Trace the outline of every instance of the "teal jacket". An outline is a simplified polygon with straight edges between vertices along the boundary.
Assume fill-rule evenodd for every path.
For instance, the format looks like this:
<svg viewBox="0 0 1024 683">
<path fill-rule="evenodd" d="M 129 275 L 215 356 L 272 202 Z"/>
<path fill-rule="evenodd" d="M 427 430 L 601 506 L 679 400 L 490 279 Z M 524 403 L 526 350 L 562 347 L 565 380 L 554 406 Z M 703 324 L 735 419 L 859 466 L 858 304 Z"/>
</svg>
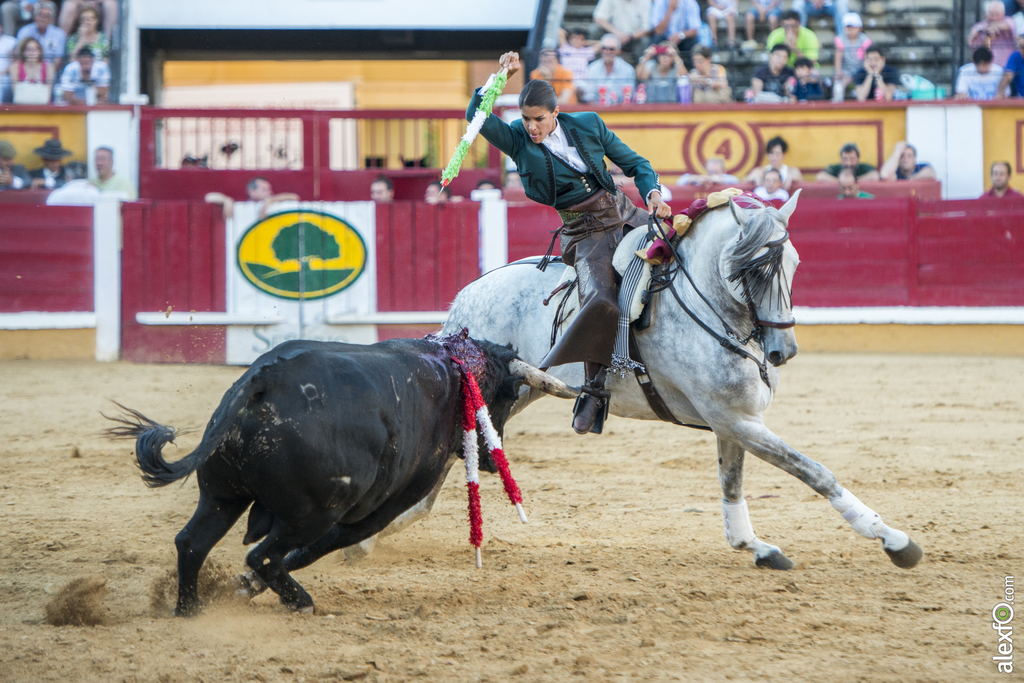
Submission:
<svg viewBox="0 0 1024 683">
<path fill-rule="evenodd" d="M 595 180 L 600 187 L 613 194 L 617 189 L 604 161 L 605 156 L 621 169 L 626 176 L 633 177 L 644 202 L 651 191 L 660 189 L 659 178 L 648 161 L 633 151 L 608 129 L 598 114 L 591 112 L 559 113 L 558 120 L 570 143 L 589 167 L 586 177 L 553 155 L 544 145 L 535 143 L 529 138 L 521 119 L 507 125 L 497 114 L 488 116 L 481 131 L 484 138 L 515 161 L 527 197 L 539 203 L 561 209 L 565 209 L 580 202 L 598 188 L 592 185 Z M 467 120 L 471 121 L 482 98 L 480 92 L 475 92 L 467 110 Z"/>
</svg>

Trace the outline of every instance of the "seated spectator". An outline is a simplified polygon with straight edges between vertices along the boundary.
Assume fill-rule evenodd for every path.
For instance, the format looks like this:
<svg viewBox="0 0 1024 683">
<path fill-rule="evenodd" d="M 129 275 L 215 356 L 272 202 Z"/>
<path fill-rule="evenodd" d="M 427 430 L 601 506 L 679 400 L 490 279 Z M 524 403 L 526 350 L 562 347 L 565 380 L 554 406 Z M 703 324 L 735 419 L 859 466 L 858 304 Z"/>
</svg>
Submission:
<svg viewBox="0 0 1024 683">
<path fill-rule="evenodd" d="M 523 187 L 520 175 L 517 171 L 508 171 L 506 174 L 504 184 L 504 191 L 513 190 L 522 190 Z"/>
<path fill-rule="evenodd" d="M 530 80 L 544 80 L 550 83 L 556 92 L 558 104 L 567 104 L 576 103 L 577 99 L 573 81 L 573 75 L 571 71 L 560 64 L 557 50 L 546 48 L 539 52 L 539 66 L 530 73 Z"/>
<path fill-rule="evenodd" d="M 27 38 L 20 42 L 15 52 L 16 59 L 12 60 L 8 72 L 13 94 L 12 99 L 15 104 L 47 104 L 50 100 L 50 93 L 55 71 L 51 64 L 42 59 L 43 50 L 39 42 L 33 38 Z M 27 87 L 22 87 L 24 83 Z"/>
<path fill-rule="evenodd" d="M 607 34 L 601 38 L 602 56 L 588 66 L 586 79 L 584 83 L 585 96 L 584 101 L 606 105 L 618 104 L 625 101 L 627 91 L 631 93 L 634 89 L 636 77 L 634 68 L 619 56 L 621 49 L 618 39 L 613 34 Z"/>
<path fill-rule="evenodd" d="M 130 200 L 136 199 L 137 193 L 127 178 L 113 172 L 113 150 L 108 147 L 98 147 L 94 154 L 94 162 L 98 177 L 91 181 L 102 193 L 120 193 L 123 199 Z M 266 186 L 269 188 L 269 181 Z"/>
<path fill-rule="evenodd" d="M 59 139 L 51 139 L 46 141 L 42 147 L 37 148 L 33 151 L 43 162 L 43 167 L 29 172 L 32 179 L 31 189 L 53 189 L 61 187 L 68 179 L 66 175 L 66 170 L 63 164 L 63 159 L 74 154 L 70 150 L 64 149 Z"/>
<path fill-rule="evenodd" d="M 449 189 L 445 187 L 438 181 L 432 181 L 426 188 L 423 200 L 429 204 L 445 204 L 451 201 L 451 194 Z"/>
<path fill-rule="evenodd" d="M 34 6 L 37 0 L 3 0 L 0 4 L 0 25 L 2 25 L 3 35 L 7 35 L 11 37 L 16 37 L 18 31 L 25 25 L 32 22 Z"/>
<path fill-rule="evenodd" d="M 784 44 L 789 48 L 789 55 L 786 66 L 793 69 L 798 58 L 807 58 L 816 66 L 819 57 L 820 43 L 814 31 L 801 26 L 799 15 L 791 10 L 782 13 L 781 20 L 782 26 L 772 31 L 766 41 L 766 49 L 770 51 L 777 45 Z"/>
<path fill-rule="evenodd" d="M 560 43 L 558 53 L 561 64 L 571 72 L 577 93 L 577 97 L 580 97 L 581 84 L 586 80 L 587 67 L 598 55 L 600 48 L 600 41 L 586 41 L 586 35 L 582 30 L 576 29 L 567 32 L 563 29 L 559 29 Z"/>
<path fill-rule="evenodd" d="M 741 47 L 742 53 L 748 53 L 759 46 L 755 38 L 756 22 L 768 23 L 770 31 L 775 31 L 778 27 L 782 11 L 782 0 L 753 0 L 751 9 L 747 11 L 745 18 L 746 40 Z"/>
<path fill-rule="evenodd" d="M 857 182 L 866 182 L 875 181 L 881 179 L 878 172 L 872 165 L 861 163 L 859 149 L 857 145 L 851 142 L 844 145 L 840 151 L 840 163 L 831 165 L 826 169 L 818 173 L 815 179 L 819 182 L 839 183 L 838 177 L 843 169 L 848 169 L 854 172 Z"/>
<path fill-rule="evenodd" d="M 766 154 L 768 162 L 765 166 L 753 169 L 743 182 L 751 182 L 757 185 L 768 185 L 763 175 L 770 170 L 776 170 L 780 175 L 783 189 L 790 191 L 794 181 L 798 182 L 803 181 L 802 173 L 799 168 L 785 164 L 783 159 L 788 151 L 788 144 L 780 135 L 770 139 L 766 145 Z"/>
<path fill-rule="evenodd" d="M 786 44 L 780 43 L 772 47 L 769 56 L 768 64 L 757 69 L 751 81 L 751 90 L 748 96 L 748 101 L 763 103 L 777 103 L 793 101 L 792 91 L 795 81 L 795 72 L 786 65 L 790 54 L 790 49 Z"/>
<path fill-rule="evenodd" d="M 669 41 L 676 46 L 681 55 L 689 51 L 697 44 L 697 34 L 701 26 L 700 9 L 696 0 L 654 0 L 650 16 L 651 37 L 654 42 Z"/>
<path fill-rule="evenodd" d="M 853 170 L 849 168 L 842 168 L 837 179 L 841 192 L 838 196 L 839 199 L 873 199 L 875 195 L 861 191 L 859 187 L 858 180 Z"/>
<path fill-rule="evenodd" d="M 893 101 L 896 87 L 900 80 L 899 73 L 894 67 L 887 65 L 881 49 L 874 45 L 867 48 L 863 66 L 853 77 L 857 102 L 864 102 L 869 100 L 880 101 Z"/>
<path fill-rule="evenodd" d="M 834 28 L 837 34 L 841 33 L 842 18 L 849 10 L 848 0 L 810 0 L 810 4 L 805 0 L 793 0 L 790 8 L 798 14 L 800 24 L 806 26 L 808 17 L 813 16 L 832 16 L 834 24 Z"/>
<path fill-rule="evenodd" d="M 26 189 L 30 187 L 32 180 L 23 165 L 14 165 L 14 160 L 17 155 L 15 147 L 8 140 L 0 140 L 0 191 Z"/>
<path fill-rule="evenodd" d="M 714 185 L 731 184 L 738 184 L 739 180 L 736 176 L 725 173 L 725 163 L 723 159 L 719 157 L 714 157 L 708 159 L 705 163 L 706 174 L 683 174 L 677 179 L 676 184 L 681 186 L 690 185 L 696 185 L 706 190 Z"/>
<path fill-rule="evenodd" d="M 379 175 L 371 182 L 370 189 L 370 196 L 371 200 L 377 203 L 391 203 L 394 199 L 394 191 L 392 181 L 387 177 L 383 175 Z"/>
<path fill-rule="evenodd" d="M 86 6 L 94 9 L 101 14 L 103 21 L 103 30 L 108 38 L 112 37 L 114 28 L 118 22 L 119 14 L 118 0 L 63 0 L 58 22 L 59 26 L 66 32 L 70 34 L 73 26 L 81 10 Z"/>
<path fill-rule="evenodd" d="M 0 35 L 0 104 L 11 103 L 13 96 L 11 85 L 10 68 L 11 62 L 14 58 L 14 53 L 18 43 L 15 37 L 4 34 Z"/>
<path fill-rule="evenodd" d="M 763 173 L 764 184 L 755 188 L 752 193 L 765 201 L 776 200 L 787 201 L 790 196 L 789 192 L 782 187 L 782 181 L 781 174 L 775 169 L 769 169 Z"/>
<path fill-rule="evenodd" d="M 99 31 L 99 13 L 97 9 L 91 6 L 84 6 L 80 11 L 74 27 L 74 33 L 70 34 L 66 42 L 65 53 L 68 58 L 72 58 L 77 54 L 79 47 L 90 47 L 95 60 L 108 60 L 110 55 L 110 41 L 106 34 Z"/>
<path fill-rule="evenodd" d="M 88 170 L 86 165 L 81 162 L 69 162 L 66 167 L 67 183 L 49 193 L 46 198 L 46 205 L 51 206 L 57 205 L 62 206 L 93 206 L 101 200 L 102 193 L 92 182 L 87 179 Z"/>
<path fill-rule="evenodd" d="M 76 60 L 68 64 L 62 74 L 60 84 L 58 88 L 62 95 L 62 101 L 69 104 L 86 105 L 102 104 L 107 102 L 111 77 L 110 69 L 106 62 L 95 59 L 90 46 L 82 46 L 75 55 Z"/>
<path fill-rule="evenodd" d="M 997 161 L 992 164 L 990 168 L 990 178 L 992 185 L 990 189 L 981 196 L 984 197 L 1001 198 L 1008 197 L 1018 197 L 1022 196 L 1020 192 L 1010 186 L 1009 183 L 1011 176 L 1011 168 L 1009 162 L 1003 161 Z"/>
<path fill-rule="evenodd" d="M 862 21 L 860 15 L 849 11 L 842 17 L 843 33 L 836 35 L 834 39 L 835 56 L 834 61 L 833 102 L 841 102 L 845 97 L 846 90 L 853 81 L 854 76 L 860 69 L 864 60 L 866 51 L 871 45 L 871 41 L 862 30 Z"/>
<path fill-rule="evenodd" d="M 888 181 L 897 180 L 916 180 L 935 179 L 935 172 L 929 163 L 918 163 L 916 148 L 905 141 L 901 141 L 896 143 L 892 154 L 880 170 L 880 179 Z"/>
<path fill-rule="evenodd" d="M 814 63 L 809 59 L 805 58 L 801 58 L 796 61 L 795 68 L 795 85 L 793 93 L 797 100 L 801 102 L 824 99 L 824 93 L 820 77 L 814 71 Z"/>
<path fill-rule="evenodd" d="M 976 49 L 972 56 L 972 63 L 961 66 L 958 72 L 955 89 L 955 98 L 959 100 L 978 100 L 985 101 L 995 99 L 1003 80 L 1004 69 L 998 65 L 992 64 L 993 54 L 988 48 L 983 46 Z"/>
<path fill-rule="evenodd" d="M 52 63 L 55 69 L 59 69 L 65 53 L 66 33 L 53 24 L 56 14 L 56 5 L 49 0 L 41 0 L 35 4 L 33 12 L 33 23 L 26 25 L 18 31 L 17 38 L 20 42 L 30 37 L 36 39 L 43 48 L 43 59 L 47 60 Z"/>
<path fill-rule="evenodd" d="M 1005 17 L 1017 20 L 1017 15 L 1024 13 L 1024 0 L 1003 0 Z M 1021 32 L 1021 25 L 1019 19 L 1017 22 L 1017 30 L 1018 36 Z"/>
<path fill-rule="evenodd" d="M 1005 16 L 1005 10 L 1001 0 L 990 0 L 984 4 L 986 19 L 977 23 L 971 28 L 968 38 L 968 46 L 973 49 L 983 46 L 989 47 L 993 54 L 993 61 L 999 65 L 1005 65 L 1015 48 L 1017 31 L 1015 22 Z"/>
<path fill-rule="evenodd" d="M 738 14 L 738 0 L 708 0 L 708 6 L 706 14 L 712 38 L 712 49 L 718 50 L 717 38 L 718 20 L 725 20 L 727 27 L 728 47 L 729 51 L 735 51 L 736 18 Z"/>
<path fill-rule="evenodd" d="M 295 193 L 282 193 L 274 194 L 270 180 L 258 176 L 251 179 L 245 187 L 246 199 L 252 202 L 259 202 L 259 218 L 264 218 L 273 204 L 285 201 L 300 201 L 299 195 Z M 216 192 L 205 194 L 204 201 L 208 203 L 222 204 L 224 219 L 232 218 L 234 200 L 226 195 Z M 99 171 L 99 150 L 97 150 L 97 168 Z"/>
<path fill-rule="evenodd" d="M 693 68 L 689 73 L 689 77 L 692 88 L 692 98 L 694 104 L 721 103 L 732 102 L 732 91 L 727 79 L 726 70 L 722 65 L 711 62 L 712 52 L 707 46 L 697 45 L 691 52 L 691 57 Z"/>
<path fill-rule="evenodd" d="M 688 74 L 686 68 L 676 48 L 668 40 L 660 44 L 648 46 L 636 68 L 636 76 L 638 81 L 642 81 L 645 88 L 646 103 L 675 103 L 679 102 L 677 79 L 681 76 Z"/>
<path fill-rule="evenodd" d="M 1018 50 L 1011 55 L 1006 64 L 1002 79 L 995 95 L 995 100 L 1014 95 L 1018 97 L 1024 96 L 1024 34 L 1018 37 Z"/>
<path fill-rule="evenodd" d="M 633 55 L 633 61 L 637 60 L 647 46 L 650 27 L 651 0 L 599 0 L 592 14 L 594 23 L 604 31 L 617 37 L 622 48 Z"/>
</svg>

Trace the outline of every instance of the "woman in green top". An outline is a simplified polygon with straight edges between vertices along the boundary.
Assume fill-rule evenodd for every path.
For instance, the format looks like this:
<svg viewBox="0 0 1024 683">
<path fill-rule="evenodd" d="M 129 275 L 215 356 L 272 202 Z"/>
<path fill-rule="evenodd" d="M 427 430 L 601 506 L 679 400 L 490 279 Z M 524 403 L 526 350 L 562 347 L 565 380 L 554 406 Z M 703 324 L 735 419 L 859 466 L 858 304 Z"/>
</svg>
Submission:
<svg viewBox="0 0 1024 683">
<path fill-rule="evenodd" d="M 608 396 L 603 388 L 614 345 L 619 310 L 612 256 L 627 224 L 631 228 L 646 225 L 647 218 L 614 184 L 605 162 L 605 156 L 635 182 L 651 213 L 667 219 L 671 208 L 661 198 L 659 178 L 649 163 L 620 141 L 595 112 L 560 113 L 554 89 L 543 80 L 528 81 L 518 98 L 522 119 L 509 125 L 496 116 L 488 116 L 480 133 L 515 162 L 527 197 L 539 203 L 555 207 L 563 221 L 560 232 L 563 261 L 576 269 L 579 280 L 580 313 L 541 363 L 542 367 L 577 362 L 585 363 L 586 380 L 585 391 L 576 407 L 573 428 L 579 433 L 600 432 Z M 511 75 L 520 69 L 519 54 L 511 51 L 501 56 L 499 63 Z M 477 90 L 467 110 L 467 119 L 471 121 L 483 95 Z"/>
<path fill-rule="evenodd" d="M 65 50 L 70 59 L 74 59 L 79 47 L 89 46 L 94 58 L 98 60 L 108 60 L 110 53 L 110 42 L 108 37 L 98 30 L 100 21 L 98 12 L 94 7 L 86 6 L 79 11 L 76 23 L 76 31 L 67 38 Z"/>
</svg>

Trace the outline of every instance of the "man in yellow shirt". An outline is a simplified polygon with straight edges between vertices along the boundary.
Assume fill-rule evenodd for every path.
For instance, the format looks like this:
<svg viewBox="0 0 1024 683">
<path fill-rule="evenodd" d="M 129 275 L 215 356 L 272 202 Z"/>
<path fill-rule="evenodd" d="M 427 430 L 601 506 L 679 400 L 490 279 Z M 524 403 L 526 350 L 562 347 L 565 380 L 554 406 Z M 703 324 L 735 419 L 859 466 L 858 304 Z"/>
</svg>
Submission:
<svg viewBox="0 0 1024 683">
<path fill-rule="evenodd" d="M 770 33 L 766 41 L 766 48 L 769 53 L 776 44 L 786 44 L 790 50 L 790 56 L 786 66 L 793 68 L 797 59 L 805 57 L 809 59 L 817 66 L 819 54 L 820 43 L 814 31 L 802 26 L 799 14 L 791 10 L 782 13 L 781 20 L 782 25 Z"/>
<path fill-rule="evenodd" d="M 108 147 L 98 147 L 93 155 L 98 177 L 91 181 L 102 193 L 113 192 L 122 194 L 124 199 L 133 200 L 137 198 L 137 193 L 135 189 L 127 179 L 114 173 L 113 168 L 113 150 Z"/>
</svg>

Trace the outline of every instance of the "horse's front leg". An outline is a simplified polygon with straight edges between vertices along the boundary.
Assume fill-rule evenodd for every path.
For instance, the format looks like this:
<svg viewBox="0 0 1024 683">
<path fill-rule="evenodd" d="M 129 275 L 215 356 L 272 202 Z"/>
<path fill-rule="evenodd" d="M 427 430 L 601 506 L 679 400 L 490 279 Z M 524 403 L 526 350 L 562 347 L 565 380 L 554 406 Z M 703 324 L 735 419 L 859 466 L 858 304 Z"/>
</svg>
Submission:
<svg viewBox="0 0 1024 683">
<path fill-rule="evenodd" d="M 849 491 L 841 486 L 835 476 L 824 466 L 808 458 L 789 446 L 761 423 L 753 420 L 746 420 L 723 429 L 716 427 L 715 431 L 719 438 L 731 441 L 765 461 L 798 478 L 827 499 L 856 532 L 867 538 L 881 540 L 883 548 L 893 563 L 900 568 L 911 568 L 919 562 L 923 555 L 922 549 L 903 532 L 885 525 L 880 515 L 867 506 Z"/>
<path fill-rule="evenodd" d="M 793 562 L 786 557 L 778 547 L 764 542 L 757 538 L 752 528 L 747 504 L 743 496 L 743 473 L 745 452 L 741 446 L 718 438 L 718 449 L 719 478 L 723 493 L 722 508 L 726 539 L 732 547 L 738 550 L 744 549 L 753 553 L 755 564 L 759 567 L 781 570 L 787 570 L 793 567 Z"/>
</svg>

